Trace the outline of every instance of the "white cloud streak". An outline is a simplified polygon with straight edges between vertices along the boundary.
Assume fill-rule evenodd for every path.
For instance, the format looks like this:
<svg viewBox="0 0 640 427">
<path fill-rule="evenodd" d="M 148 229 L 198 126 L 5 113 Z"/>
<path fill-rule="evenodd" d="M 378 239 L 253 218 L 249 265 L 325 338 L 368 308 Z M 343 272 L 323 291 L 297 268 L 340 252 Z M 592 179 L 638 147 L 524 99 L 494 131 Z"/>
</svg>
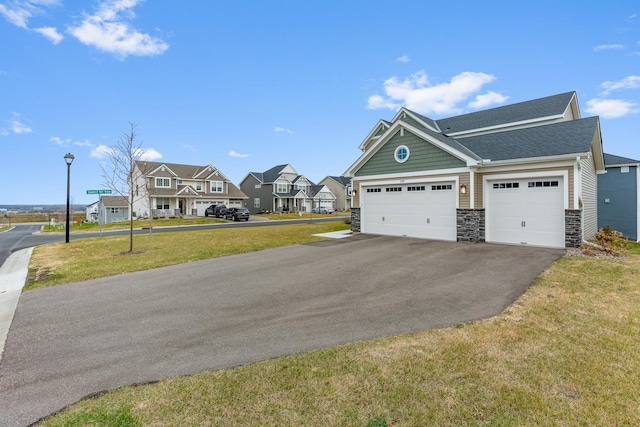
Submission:
<svg viewBox="0 0 640 427">
<path fill-rule="evenodd" d="M 32 132 L 32 128 L 24 123 L 24 119 L 21 115 L 17 113 L 13 113 L 13 118 L 8 121 L 10 126 L 10 131 L 16 134 L 24 134 Z"/>
<path fill-rule="evenodd" d="M 508 98 L 496 92 L 490 92 L 478 95 L 466 105 L 464 105 L 470 97 L 481 90 L 483 86 L 495 80 L 495 76 L 489 74 L 477 72 L 464 72 L 455 76 L 448 82 L 435 85 L 431 84 L 425 71 L 421 70 L 402 81 L 395 76 L 386 80 L 383 85 L 386 96 L 376 95 L 369 97 L 367 109 L 397 109 L 403 105 L 410 109 L 423 114 L 434 114 L 438 115 L 462 113 L 463 107 L 476 108 L 483 107 L 504 102 Z"/>
<path fill-rule="evenodd" d="M 233 150 L 228 153 L 230 157 L 237 158 L 246 158 L 250 156 L 248 154 L 244 154 L 238 153 Z"/>
<path fill-rule="evenodd" d="M 397 61 L 400 62 L 406 63 L 410 62 L 410 58 L 407 55 L 403 55 L 403 56 L 397 58 Z"/>
<path fill-rule="evenodd" d="M 114 150 L 110 147 L 103 144 L 100 144 L 90 152 L 90 157 L 94 158 L 98 158 L 98 159 L 110 156 L 114 154 Z"/>
<path fill-rule="evenodd" d="M 148 148 L 146 149 L 140 149 L 136 154 L 139 158 L 140 160 L 153 161 L 163 158 L 162 154 L 153 148 Z"/>
<path fill-rule="evenodd" d="M 602 44 L 604 45 L 599 45 L 594 47 L 593 50 L 597 52 L 599 51 L 606 50 L 620 50 L 624 49 L 624 45 L 620 44 Z"/>
<path fill-rule="evenodd" d="M 125 20 L 135 17 L 133 9 L 141 0 L 106 0 L 99 4 L 97 12 L 92 15 L 85 14 L 83 20 L 79 25 L 69 27 L 67 31 L 84 44 L 112 54 L 121 59 L 125 58 L 130 55 L 141 56 L 159 55 L 168 49 L 169 45 L 161 39 L 140 32 Z"/>
<path fill-rule="evenodd" d="M 610 119 L 622 117 L 630 114 L 639 112 L 637 104 L 631 102 L 618 99 L 592 99 L 586 102 L 587 106 L 586 111 L 591 114 L 599 116 L 606 119 Z"/>
<path fill-rule="evenodd" d="M 42 28 L 37 28 L 33 30 L 39 33 L 48 39 L 55 45 L 59 43 L 63 40 L 64 36 L 59 33 L 56 28 L 52 27 L 40 27 Z"/>
<path fill-rule="evenodd" d="M 30 29 L 28 25 L 31 18 L 35 16 L 45 14 L 48 7 L 61 5 L 59 0 L 14 0 L 0 5 L 0 15 L 3 15 L 7 21 L 21 28 L 28 30 Z M 56 45 L 64 38 L 54 27 L 42 27 L 32 30 L 44 36 Z"/>
<path fill-rule="evenodd" d="M 633 89 L 640 88 L 640 76 L 633 75 L 624 78 L 618 81 L 607 81 L 601 84 L 603 91 L 603 95 L 607 95 L 611 92 L 615 90 L 628 89 Z"/>
<path fill-rule="evenodd" d="M 293 134 L 293 131 L 289 129 L 282 127 L 275 127 L 274 130 L 277 133 Z"/>
</svg>

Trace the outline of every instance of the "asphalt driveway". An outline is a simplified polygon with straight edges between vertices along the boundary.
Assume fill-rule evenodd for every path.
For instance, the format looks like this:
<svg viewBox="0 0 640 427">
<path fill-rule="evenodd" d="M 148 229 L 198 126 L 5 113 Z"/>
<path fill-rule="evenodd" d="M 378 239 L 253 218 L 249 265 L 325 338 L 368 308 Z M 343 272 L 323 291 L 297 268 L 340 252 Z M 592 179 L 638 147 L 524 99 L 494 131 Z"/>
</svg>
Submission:
<svg viewBox="0 0 640 427">
<path fill-rule="evenodd" d="M 449 243 L 415 239 L 357 235 L 350 238 L 268 250 L 25 292 L 21 297 L 9 334 L 0 368 L 0 426 L 25 426 L 91 394 L 135 383 L 144 383 L 167 377 L 220 369 L 275 357 L 349 342 L 440 327 L 494 316 L 514 302 L 549 264 L 564 254 L 564 250 L 488 244 Z"/>
</svg>

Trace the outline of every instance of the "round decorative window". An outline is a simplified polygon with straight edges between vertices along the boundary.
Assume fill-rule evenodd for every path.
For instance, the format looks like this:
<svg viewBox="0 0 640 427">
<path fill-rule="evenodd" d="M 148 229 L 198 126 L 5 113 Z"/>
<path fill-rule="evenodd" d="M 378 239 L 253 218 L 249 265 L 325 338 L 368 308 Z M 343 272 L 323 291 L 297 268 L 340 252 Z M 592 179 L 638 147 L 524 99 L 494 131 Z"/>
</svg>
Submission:
<svg viewBox="0 0 640 427">
<path fill-rule="evenodd" d="M 402 145 L 397 147 L 394 154 L 395 160 L 399 163 L 403 163 L 407 161 L 409 157 L 410 153 L 409 148 L 406 146 Z"/>
</svg>

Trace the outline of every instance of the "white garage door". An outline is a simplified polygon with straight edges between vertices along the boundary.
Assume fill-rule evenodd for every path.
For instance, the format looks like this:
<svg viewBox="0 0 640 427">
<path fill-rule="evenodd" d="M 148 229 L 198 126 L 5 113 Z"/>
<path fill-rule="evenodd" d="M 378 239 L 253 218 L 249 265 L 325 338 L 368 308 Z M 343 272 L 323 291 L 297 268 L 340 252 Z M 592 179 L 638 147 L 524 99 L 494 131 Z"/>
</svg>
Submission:
<svg viewBox="0 0 640 427">
<path fill-rule="evenodd" d="M 396 185 L 362 186 L 361 232 L 365 233 L 456 241 L 456 185 L 453 181 L 412 184 Z"/>
<path fill-rule="evenodd" d="M 541 177 L 520 179 L 487 181 L 486 194 L 487 199 L 486 224 L 486 241 L 492 242 L 529 245 L 561 248 L 565 246 L 564 201 L 564 192 L 563 177 Z"/>
</svg>

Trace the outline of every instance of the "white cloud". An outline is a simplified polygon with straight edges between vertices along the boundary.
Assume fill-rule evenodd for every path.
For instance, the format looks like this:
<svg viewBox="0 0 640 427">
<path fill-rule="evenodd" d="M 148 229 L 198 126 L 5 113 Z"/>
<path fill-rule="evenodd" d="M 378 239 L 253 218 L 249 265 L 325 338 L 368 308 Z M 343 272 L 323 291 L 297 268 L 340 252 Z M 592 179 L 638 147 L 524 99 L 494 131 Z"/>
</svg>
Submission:
<svg viewBox="0 0 640 427">
<path fill-rule="evenodd" d="M 229 156 L 236 158 L 246 158 L 250 155 L 246 154 L 244 154 L 238 153 L 232 150 L 233 151 L 228 152 Z"/>
<path fill-rule="evenodd" d="M 11 131 L 16 134 L 31 133 L 32 131 L 31 127 L 23 123 L 24 121 L 23 117 L 17 113 L 13 113 L 13 119 L 9 120 L 10 128 Z"/>
<path fill-rule="evenodd" d="M 59 0 L 14 0 L 4 4 L 0 4 L 0 15 L 2 15 L 11 23 L 23 29 L 29 30 L 28 24 L 30 19 L 38 15 L 46 14 L 46 7 L 61 5 Z M 34 30 L 47 38 L 55 44 L 58 44 L 64 37 L 59 34 L 55 28 L 51 27 L 41 27 Z"/>
<path fill-rule="evenodd" d="M 603 94 L 606 95 L 615 90 L 624 89 L 631 89 L 640 88 L 640 76 L 629 76 L 617 81 L 607 81 L 601 84 L 603 90 Z"/>
<path fill-rule="evenodd" d="M 110 156 L 114 154 L 114 150 L 110 147 L 103 144 L 99 145 L 90 152 L 90 157 L 94 158 L 98 158 L 98 159 Z"/>
<path fill-rule="evenodd" d="M 294 132 L 289 129 L 281 127 L 275 127 L 274 130 L 276 133 L 280 133 L 293 134 L 293 133 Z"/>
<path fill-rule="evenodd" d="M 140 32 L 124 20 L 135 17 L 132 8 L 139 4 L 141 0 L 106 0 L 99 4 L 96 14 L 90 15 L 85 14 L 83 20 L 79 25 L 68 28 L 68 32 L 84 44 L 112 54 L 123 59 L 130 55 L 143 56 L 162 54 L 170 45 L 158 38 Z"/>
<path fill-rule="evenodd" d="M 639 112 L 638 108 L 638 104 L 618 99 L 597 99 L 592 99 L 586 102 L 587 106 L 586 112 L 608 119 L 622 117 L 629 114 Z"/>
<path fill-rule="evenodd" d="M 463 72 L 453 77 L 449 82 L 435 85 L 431 84 L 425 71 L 422 70 L 401 81 L 395 76 L 384 81 L 384 89 L 386 96 L 374 95 L 369 98 L 367 108 L 372 109 L 384 108 L 395 109 L 402 105 L 417 112 L 425 114 L 447 114 L 460 113 L 462 109 L 460 105 L 467 101 L 472 95 L 481 90 L 484 85 L 495 80 L 495 76 L 477 72 Z M 495 103 L 503 102 L 507 98 L 495 92 L 477 96 L 471 104 L 486 106 Z"/>
<path fill-rule="evenodd" d="M 95 145 L 88 140 L 84 140 L 86 141 L 77 141 L 73 143 L 73 145 L 83 147 L 92 147 Z"/>
<path fill-rule="evenodd" d="M 47 38 L 55 45 L 56 45 L 62 41 L 64 37 L 59 33 L 58 32 L 56 28 L 52 27 L 40 27 L 42 28 L 37 28 L 33 30 L 41 34 Z"/>
<path fill-rule="evenodd" d="M 163 157 L 161 153 L 156 150 L 152 148 L 147 148 L 149 149 L 141 149 L 136 153 L 139 157 L 140 160 L 153 161 L 157 160 Z"/>
<path fill-rule="evenodd" d="M 475 100 L 468 104 L 470 108 L 478 109 L 493 105 L 502 104 L 507 101 L 509 97 L 492 91 L 482 94 L 476 96 Z"/>
<path fill-rule="evenodd" d="M 607 44 L 603 45 L 599 45 L 594 47 L 593 50 L 597 52 L 597 51 L 606 50 L 619 50 L 624 49 L 624 45 L 620 44 L 613 44 L 605 45 Z"/>
<path fill-rule="evenodd" d="M 59 146 L 64 146 L 70 143 L 72 141 L 69 139 L 63 139 L 59 137 L 54 136 L 49 138 L 49 141 L 54 143 Z"/>
<path fill-rule="evenodd" d="M 398 60 L 396 61 L 405 63 L 410 62 L 410 58 L 406 55 L 404 55 L 396 59 Z"/>
</svg>

